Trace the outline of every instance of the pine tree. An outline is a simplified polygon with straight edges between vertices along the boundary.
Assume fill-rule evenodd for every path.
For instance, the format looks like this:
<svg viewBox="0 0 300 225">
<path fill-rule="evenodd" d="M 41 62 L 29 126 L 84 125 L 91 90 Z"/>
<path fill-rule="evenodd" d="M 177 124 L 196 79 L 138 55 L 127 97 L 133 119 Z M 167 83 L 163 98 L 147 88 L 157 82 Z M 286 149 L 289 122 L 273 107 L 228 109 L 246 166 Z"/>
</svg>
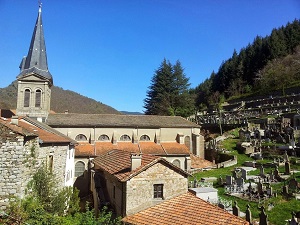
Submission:
<svg viewBox="0 0 300 225">
<path fill-rule="evenodd" d="M 177 115 L 181 116 L 186 117 L 192 114 L 194 110 L 194 105 L 192 97 L 189 91 L 189 79 L 184 75 L 184 70 L 178 60 L 173 67 L 170 62 L 164 59 L 159 68 L 155 72 L 154 76 L 152 77 L 151 84 L 147 92 L 147 96 L 144 102 L 145 114 L 152 115 Z"/>
</svg>

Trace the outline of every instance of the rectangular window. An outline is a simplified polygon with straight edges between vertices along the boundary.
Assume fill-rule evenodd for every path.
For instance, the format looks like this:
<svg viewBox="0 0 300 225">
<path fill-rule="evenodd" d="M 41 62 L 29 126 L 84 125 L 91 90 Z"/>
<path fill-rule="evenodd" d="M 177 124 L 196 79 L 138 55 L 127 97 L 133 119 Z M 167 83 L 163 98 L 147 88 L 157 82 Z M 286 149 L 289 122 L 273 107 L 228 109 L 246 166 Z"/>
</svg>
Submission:
<svg viewBox="0 0 300 225">
<path fill-rule="evenodd" d="M 155 184 L 153 185 L 154 189 L 154 198 L 157 198 L 162 199 L 163 197 L 163 184 Z"/>
<path fill-rule="evenodd" d="M 26 89 L 24 93 L 24 107 L 29 107 L 30 103 L 30 90 Z"/>
<path fill-rule="evenodd" d="M 35 102 L 35 107 L 41 107 L 41 91 L 39 90 L 36 91 Z"/>
</svg>

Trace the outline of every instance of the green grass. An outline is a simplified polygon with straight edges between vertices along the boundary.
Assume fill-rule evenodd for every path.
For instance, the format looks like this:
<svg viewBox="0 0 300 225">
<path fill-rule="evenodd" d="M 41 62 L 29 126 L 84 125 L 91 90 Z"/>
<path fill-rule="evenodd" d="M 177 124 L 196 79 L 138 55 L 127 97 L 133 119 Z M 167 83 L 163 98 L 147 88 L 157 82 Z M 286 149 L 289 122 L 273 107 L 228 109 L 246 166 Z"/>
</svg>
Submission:
<svg viewBox="0 0 300 225">
<path fill-rule="evenodd" d="M 268 215 L 269 225 L 282 225 L 286 224 L 286 220 L 291 219 L 291 212 L 295 211 L 300 211 L 300 201 L 293 199 L 287 200 L 281 195 L 282 189 L 284 182 L 280 182 L 282 183 L 271 184 L 274 193 L 278 193 L 277 198 L 273 197 L 265 201 L 263 204 L 264 205 L 266 214 Z M 189 178 L 192 180 L 195 178 L 199 179 L 203 177 L 220 177 L 225 178 L 226 175 L 231 175 L 233 170 L 237 167 L 243 166 L 244 161 L 254 161 L 251 158 L 243 154 L 239 154 L 236 149 L 236 145 L 239 140 L 235 138 L 233 139 L 227 139 L 222 143 L 222 147 L 229 151 L 229 154 L 237 156 L 237 165 L 225 168 L 216 169 L 205 171 L 195 174 L 193 178 Z M 225 190 L 223 187 L 219 187 L 217 183 L 214 183 L 214 187 L 218 188 L 218 195 L 223 199 L 228 200 L 233 202 L 236 201 L 241 211 L 245 213 L 247 204 L 249 204 L 253 219 L 258 220 L 260 211 L 259 209 L 260 205 L 256 202 L 249 202 L 248 199 L 243 199 L 232 196 L 225 194 Z M 291 169 L 300 171 L 300 165 L 295 163 L 291 165 Z M 259 175 L 260 171 L 259 169 L 247 173 L 250 175 Z M 300 182 L 300 172 L 295 174 L 291 177 L 295 177 L 298 182 Z M 284 166 L 279 166 L 279 172 L 282 173 L 286 170 Z M 274 173 L 274 168 L 264 168 L 265 173 L 269 173 L 272 169 Z M 265 163 L 272 162 L 272 160 L 260 160 L 257 162 Z M 269 212 L 268 206 L 271 202 L 274 206 Z"/>
</svg>

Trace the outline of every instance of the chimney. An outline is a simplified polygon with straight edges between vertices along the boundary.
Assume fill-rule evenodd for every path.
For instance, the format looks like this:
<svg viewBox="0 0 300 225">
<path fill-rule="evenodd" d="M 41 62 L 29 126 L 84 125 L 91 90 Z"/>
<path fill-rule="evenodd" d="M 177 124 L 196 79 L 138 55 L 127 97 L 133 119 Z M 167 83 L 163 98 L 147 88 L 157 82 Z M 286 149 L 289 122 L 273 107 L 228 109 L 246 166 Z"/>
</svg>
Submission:
<svg viewBox="0 0 300 225">
<path fill-rule="evenodd" d="M 18 116 L 12 116 L 11 121 L 12 124 L 17 125 L 18 125 Z"/>
<path fill-rule="evenodd" d="M 141 166 L 142 160 L 142 155 L 138 154 L 131 154 L 131 171 L 136 169 L 137 168 Z"/>
</svg>

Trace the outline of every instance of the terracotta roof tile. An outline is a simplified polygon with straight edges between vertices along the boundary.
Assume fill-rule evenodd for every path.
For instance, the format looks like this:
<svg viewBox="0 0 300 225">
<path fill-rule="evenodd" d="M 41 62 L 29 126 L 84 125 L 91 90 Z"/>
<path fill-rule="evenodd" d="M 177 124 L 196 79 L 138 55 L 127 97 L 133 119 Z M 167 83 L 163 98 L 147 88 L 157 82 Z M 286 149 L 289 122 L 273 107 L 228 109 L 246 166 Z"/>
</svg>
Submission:
<svg viewBox="0 0 300 225">
<path fill-rule="evenodd" d="M 14 131 L 25 136 L 38 136 L 40 140 L 44 143 L 63 143 L 67 142 L 68 143 L 75 142 L 75 141 L 62 134 L 48 126 L 37 121 L 30 119 L 27 117 L 18 117 L 18 125 L 12 123 L 11 120 L 13 119 L 0 119 L 1 123 L 5 125 Z"/>
<path fill-rule="evenodd" d="M 156 142 L 145 141 L 141 141 L 140 143 L 139 141 L 140 148 L 142 153 L 145 154 L 163 155 L 167 154 L 166 153 L 163 149 L 161 145 L 159 144 L 154 143 Z"/>
<path fill-rule="evenodd" d="M 167 154 L 188 154 L 186 155 L 190 154 L 189 150 L 184 144 L 180 144 L 176 142 L 162 142 L 161 144 L 164 149 L 165 150 Z"/>
<path fill-rule="evenodd" d="M 171 225 L 169 224 L 178 225 L 186 224 L 193 225 L 249 225 L 249 223 L 243 219 L 235 216 L 225 211 L 224 210 L 205 201 L 188 192 L 159 204 L 137 213 L 123 218 L 123 222 L 130 224 L 139 225 L 157 224 L 164 225 Z"/>
<path fill-rule="evenodd" d="M 95 167 L 97 169 L 101 169 L 109 173 L 114 176 L 119 180 L 123 182 L 128 180 L 132 177 L 138 174 L 157 162 L 161 162 L 166 164 L 166 165 L 170 166 L 179 172 L 187 176 L 190 175 L 185 172 L 179 168 L 170 163 L 164 159 L 157 156 L 150 155 L 146 154 L 142 154 L 142 161 L 141 166 L 135 169 L 136 170 L 131 170 L 131 153 L 126 151 L 117 150 L 113 150 L 105 154 L 103 154 L 98 157 L 94 159 Z"/>
</svg>

